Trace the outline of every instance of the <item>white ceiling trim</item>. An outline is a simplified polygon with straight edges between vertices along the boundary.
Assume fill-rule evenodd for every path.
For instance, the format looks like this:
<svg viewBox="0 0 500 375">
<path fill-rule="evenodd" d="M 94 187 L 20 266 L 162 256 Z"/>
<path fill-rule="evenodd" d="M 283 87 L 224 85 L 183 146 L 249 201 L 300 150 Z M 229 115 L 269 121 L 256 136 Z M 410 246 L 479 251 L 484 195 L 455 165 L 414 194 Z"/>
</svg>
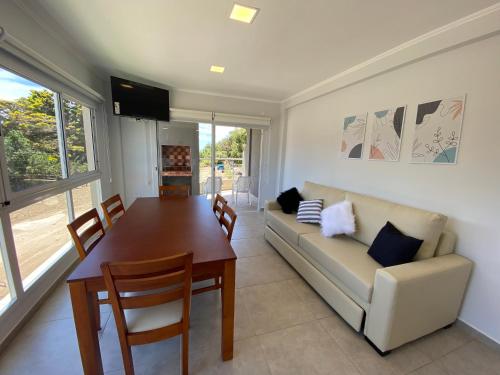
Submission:
<svg viewBox="0 0 500 375">
<path fill-rule="evenodd" d="M 236 126 L 240 125 L 252 127 L 266 128 L 271 125 L 271 118 L 262 116 L 252 116 L 240 114 L 231 114 L 219 112 L 214 112 L 184 109 L 174 108 L 170 108 L 170 121 L 210 123 L 213 121 L 219 125 L 231 125 Z"/>
<path fill-rule="evenodd" d="M 289 108 L 348 86 L 422 58 L 456 46 L 495 34 L 500 32 L 500 3 L 496 4 L 455 21 L 413 39 L 342 72 L 304 90 L 282 101 L 285 108 Z"/>
<path fill-rule="evenodd" d="M 204 95 L 214 96 L 233 99 L 252 101 L 268 103 L 275 104 L 279 104 L 283 101 L 277 100 L 266 99 L 260 98 L 234 95 L 218 93 L 218 92 L 205 91 L 186 89 L 173 87 L 173 91 L 174 91 Z"/>
</svg>

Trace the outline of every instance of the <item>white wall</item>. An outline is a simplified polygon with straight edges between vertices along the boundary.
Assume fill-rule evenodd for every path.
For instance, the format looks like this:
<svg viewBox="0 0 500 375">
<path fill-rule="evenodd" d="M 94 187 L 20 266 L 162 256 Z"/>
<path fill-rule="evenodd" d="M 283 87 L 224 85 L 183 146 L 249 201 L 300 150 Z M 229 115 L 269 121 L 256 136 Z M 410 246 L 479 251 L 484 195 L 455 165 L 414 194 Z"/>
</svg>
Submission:
<svg viewBox="0 0 500 375">
<path fill-rule="evenodd" d="M 458 234 L 457 252 L 473 260 L 475 266 L 460 318 L 500 343 L 500 299 L 498 295 L 500 284 L 500 115 L 499 107 L 500 89 L 500 36 L 498 35 L 438 54 L 293 107 L 287 110 L 283 187 L 302 186 L 305 179 L 375 196 L 421 208 L 437 211 L 449 216 L 448 226 Z M 431 165 L 409 164 L 417 104 L 429 100 L 449 97 L 467 93 L 461 147 L 457 165 Z M 366 140 L 363 160 L 341 160 L 339 154 L 342 123 L 345 116 L 367 111 L 371 114 L 386 107 L 408 104 L 400 162 L 367 161 Z M 367 136 L 369 140 L 372 115 L 369 115 Z"/>
</svg>

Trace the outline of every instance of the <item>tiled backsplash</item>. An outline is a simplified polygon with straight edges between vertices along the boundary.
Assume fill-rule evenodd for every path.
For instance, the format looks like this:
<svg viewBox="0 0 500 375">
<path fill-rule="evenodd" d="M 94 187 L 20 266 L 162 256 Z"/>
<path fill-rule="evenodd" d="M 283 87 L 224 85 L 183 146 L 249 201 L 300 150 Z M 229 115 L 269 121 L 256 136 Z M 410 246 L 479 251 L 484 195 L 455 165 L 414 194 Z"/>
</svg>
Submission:
<svg viewBox="0 0 500 375">
<path fill-rule="evenodd" d="M 162 167 L 163 171 L 191 171 L 191 151 L 190 146 L 178 145 L 162 145 Z"/>
</svg>

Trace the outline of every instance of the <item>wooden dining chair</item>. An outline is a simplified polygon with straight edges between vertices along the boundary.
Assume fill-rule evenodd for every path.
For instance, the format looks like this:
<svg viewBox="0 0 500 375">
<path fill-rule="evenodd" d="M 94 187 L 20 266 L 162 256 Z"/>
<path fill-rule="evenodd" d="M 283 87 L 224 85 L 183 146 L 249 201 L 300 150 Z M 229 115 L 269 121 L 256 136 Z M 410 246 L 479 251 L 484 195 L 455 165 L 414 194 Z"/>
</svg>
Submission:
<svg viewBox="0 0 500 375">
<path fill-rule="evenodd" d="M 212 274 L 208 275 L 207 274 L 203 275 L 199 275 L 193 278 L 193 282 L 198 283 L 195 285 L 192 293 L 194 295 L 214 290 L 221 289 L 222 285 L 222 274 Z M 220 225 L 225 228 L 226 232 L 226 237 L 230 243 L 233 231 L 236 222 L 237 216 L 234 210 L 226 204 L 222 206 L 220 218 L 218 217 Z M 212 280 L 215 282 L 212 284 L 206 285 L 208 280 Z"/>
<path fill-rule="evenodd" d="M 225 228 L 228 241 L 231 241 L 234 227 L 236 222 L 237 216 L 236 212 L 227 204 L 222 207 L 222 211 L 221 215 L 219 219 L 221 226 Z"/>
<path fill-rule="evenodd" d="M 188 185 L 160 185 L 159 188 L 159 195 L 161 199 L 167 199 L 171 197 L 188 197 L 190 194 L 190 186 Z"/>
<path fill-rule="evenodd" d="M 227 205 L 227 200 L 219 194 L 216 194 L 213 205 L 213 211 L 216 217 L 219 219 L 222 213 L 222 209 L 224 205 Z"/>
<path fill-rule="evenodd" d="M 81 260 L 85 259 L 87 255 L 88 255 L 104 236 L 105 232 L 97 210 L 94 208 L 83 214 L 67 225 L 69 231 Z M 98 293 L 95 293 L 95 300 L 94 307 L 96 319 L 96 324 L 98 329 L 101 329 L 100 320 L 100 304 L 108 304 L 109 300 L 106 298 L 99 299 Z"/>
<path fill-rule="evenodd" d="M 101 265 L 106 287 L 108 291 L 116 324 L 126 375 L 134 375 L 134 370 L 131 346 L 147 344 L 163 340 L 178 335 L 182 335 L 182 343 L 181 366 L 183 375 L 188 375 L 189 337 L 189 321 L 191 297 L 193 253 L 184 253 L 170 257 L 153 260 L 132 262 L 108 262 Z"/>
<path fill-rule="evenodd" d="M 125 209 L 123 203 L 119 194 L 116 194 L 108 199 L 101 203 L 101 205 L 105 218 L 108 228 L 111 229 L 114 223 L 125 213 Z"/>
</svg>

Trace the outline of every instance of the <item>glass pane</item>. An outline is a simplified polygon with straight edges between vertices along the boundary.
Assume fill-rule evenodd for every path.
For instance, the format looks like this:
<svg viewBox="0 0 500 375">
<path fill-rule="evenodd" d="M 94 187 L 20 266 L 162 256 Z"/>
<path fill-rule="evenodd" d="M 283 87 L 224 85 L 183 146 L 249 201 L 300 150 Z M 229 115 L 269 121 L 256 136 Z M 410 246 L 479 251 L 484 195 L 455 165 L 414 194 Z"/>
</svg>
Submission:
<svg viewBox="0 0 500 375">
<path fill-rule="evenodd" d="M 1 255 L 0 256 L 0 313 L 1 313 L 3 309 L 11 300 L 10 290 L 9 287 L 6 274 L 4 264 Z"/>
<path fill-rule="evenodd" d="M 216 168 L 215 175 L 222 180 L 222 194 L 227 200 L 231 202 L 234 194 L 236 182 L 240 176 L 248 176 L 248 166 L 245 162 L 248 154 L 248 138 L 247 129 L 228 126 L 216 126 L 216 154 L 215 158 Z"/>
<path fill-rule="evenodd" d="M 205 123 L 201 123 L 198 125 L 199 143 L 199 178 L 200 194 L 205 194 L 208 199 L 212 199 L 212 190 L 213 186 L 211 174 L 212 136 L 212 124 Z M 220 184 L 218 180 L 214 182 L 215 184 L 215 191 L 218 192 L 220 188 Z"/>
<path fill-rule="evenodd" d="M 92 113 L 91 109 L 75 101 L 63 99 L 63 110 L 65 122 L 65 130 L 68 159 L 68 164 L 70 175 L 78 173 L 84 173 L 90 171 L 95 170 L 94 154 L 92 132 Z"/>
<path fill-rule="evenodd" d="M 0 122 L 4 139 L 9 181 L 12 192 L 18 192 L 28 188 L 45 184 L 62 178 L 62 171 L 59 150 L 59 145 L 54 102 L 55 93 L 45 87 L 0 68 Z"/>
<path fill-rule="evenodd" d="M 93 182 L 82 185 L 72 190 L 72 195 L 75 218 L 80 216 L 93 208 L 97 208 L 99 199 L 98 198 L 98 190 L 97 192 L 99 181 L 93 181 Z M 90 220 L 86 225 L 82 226 L 81 230 L 84 230 L 93 224 Z"/>
<path fill-rule="evenodd" d="M 11 213 L 10 217 L 18 261 L 21 275 L 25 289 L 42 274 L 46 271 L 47 267 L 54 263 L 66 251 L 70 248 L 70 238 L 66 226 L 68 222 L 68 211 L 67 206 L 66 193 L 62 193 L 48 198 L 18 210 Z"/>
</svg>

